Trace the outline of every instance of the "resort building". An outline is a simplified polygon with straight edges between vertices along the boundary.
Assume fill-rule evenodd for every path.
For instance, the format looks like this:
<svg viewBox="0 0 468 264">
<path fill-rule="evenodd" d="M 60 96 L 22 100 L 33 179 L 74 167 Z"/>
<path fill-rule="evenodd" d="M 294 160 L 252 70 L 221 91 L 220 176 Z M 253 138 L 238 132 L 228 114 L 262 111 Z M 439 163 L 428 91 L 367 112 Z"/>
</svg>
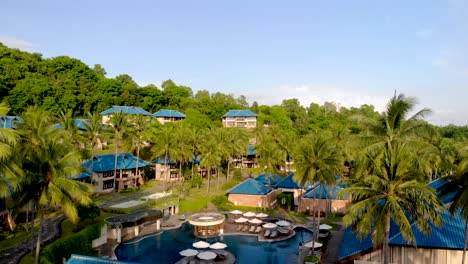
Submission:
<svg viewBox="0 0 468 264">
<path fill-rule="evenodd" d="M 18 123 L 23 123 L 23 119 L 21 117 L 17 116 L 0 116 L 0 128 L 5 128 L 16 129 Z"/>
<path fill-rule="evenodd" d="M 301 201 L 299 204 L 299 212 L 307 212 L 312 213 L 312 209 L 315 207 L 315 212 L 325 213 L 328 207 L 329 212 L 336 213 L 345 213 L 346 209 L 351 205 L 351 200 L 349 196 L 345 197 L 338 197 L 336 193 L 344 187 L 338 184 L 338 185 L 329 186 L 318 183 L 316 186 L 309 190 L 301 197 Z"/>
<path fill-rule="evenodd" d="M 303 185 L 301 185 L 294 180 L 294 173 L 292 173 L 289 175 L 276 185 L 275 187 L 280 190 L 284 194 L 288 194 L 292 196 L 293 198 L 293 202 L 292 207 L 300 206 L 299 205 L 299 204 L 301 200 L 300 198 L 306 191 L 307 190 L 312 187 L 309 182 Z"/>
<path fill-rule="evenodd" d="M 243 154 L 240 158 L 235 158 L 231 160 L 232 164 L 237 168 L 257 168 L 258 166 L 255 153 L 256 147 L 252 145 L 248 145 L 247 150 L 247 152 Z"/>
<path fill-rule="evenodd" d="M 431 224 L 431 232 L 427 235 L 420 232 L 413 222 L 411 226 L 416 240 L 416 246 L 408 242 L 404 239 L 400 229 L 392 222 L 390 230 L 390 236 L 389 240 L 390 250 L 390 262 L 402 264 L 442 264 L 461 263 L 463 254 L 465 230 L 465 221 L 459 210 L 453 217 L 446 211 L 441 214 L 443 221 L 442 226 L 438 227 Z M 371 235 L 361 240 L 352 232 L 352 228 L 349 227 L 345 229 L 339 254 L 339 259 L 341 263 L 352 263 L 358 260 L 367 263 L 381 263 L 382 259 L 382 253 L 381 249 L 374 250 Z M 468 255 L 465 260 L 468 261 Z"/>
<path fill-rule="evenodd" d="M 155 118 L 162 124 L 179 122 L 180 121 L 184 119 L 185 119 L 186 116 L 182 113 L 176 110 L 172 110 L 162 109 L 151 115 Z"/>
<path fill-rule="evenodd" d="M 153 161 L 150 163 L 154 164 L 155 175 L 155 179 L 157 180 L 166 181 L 175 181 L 180 180 L 178 170 L 177 163 L 169 158 L 166 160 L 163 158 L 159 158 Z"/>
<path fill-rule="evenodd" d="M 222 122 L 224 127 L 230 127 L 251 128 L 255 128 L 257 125 L 257 114 L 256 114 L 249 110 L 229 110 L 228 113 L 224 114 L 222 117 Z"/>
<path fill-rule="evenodd" d="M 122 153 L 117 155 L 117 167 L 116 175 L 114 175 L 115 163 L 115 154 L 97 155 L 91 160 L 86 161 L 82 165 L 86 170 L 74 179 L 78 180 L 89 181 L 95 185 L 96 192 L 100 193 L 118 191 L 125 190 L 123 189 L 138 187 L 144 183 L 143 176 L 143 168 L 151 164 L 148 162 L 137 158 L 129 153 Z M 138 172 L 136 169 L 138 166 Z"/>
<path fill-rule="evenodd" d="M 194 236 L 199 237 L 207 237 L 216 236 L 224 233 L 223 228 L 226 217 L 222 214 L 218 213 L 198 213 L 192 215 L 188 218 L 188 222 L 194 227 Z"/>
<path fill-rule="evenodd" d="M 108 109 L 101 112 L 100 114 L 102 117 L 102 123 L 105 124 L 109 124 L 113 114 L 118 113 L 122 113 L 130 115 L 142 115 L 150 117 L 152 116 L 152 114 L 139 107 L 127 106 L 112 106 L 112 107 Z"/>
<path fill-rule="evenodd" d="M 430 224 L 431 232 L 427 235 L 421 232 L 414 224 L 414 220 L 410 220 L 411 228 L 415 238 L 415 244 L 409 243 L 405 240 L 399 227 L 392 221 L 390 227 L 389 243 L 390 249 L 390 262 L 402 264 L 441 264 L 462 263 L 466 226 L 466 222 L 460 210 L 456 211 L 453 217 L 447 209 L 440 214 L 444 222 L 440 227 Z M 374 249 L 371 235 L 361 239 L 352 230 L 351 226 L 345 229 L 338 257 L 341 263 L 356 263 L 361 260 L 364 263 L 381 263 L 382 259 L 382 253 L 381 249 Z M 428 185 L 435 189 L 437 194 L 440 194 L 443 189 L 446 194 L 442 197 L 441 201 L 447 206 L 451 203 L 459 190 L 458 186 L 450 185 L 444 180 L 438 179 L 428 184 Z M 468 261 L 467 255 L 464 261 Z"/>
<path fill-rule="evenodd" d="M 236 205 L 243 206 L 257 207 L 264 208 L 274 208 L 276 205 L 276 198 L 279 193 L 278 191 L 266 186 L 260 182 L 253 179 L 247 179 L 233 188 L 227 192 L 228 196 L 228 200 Z"/>
</svg>

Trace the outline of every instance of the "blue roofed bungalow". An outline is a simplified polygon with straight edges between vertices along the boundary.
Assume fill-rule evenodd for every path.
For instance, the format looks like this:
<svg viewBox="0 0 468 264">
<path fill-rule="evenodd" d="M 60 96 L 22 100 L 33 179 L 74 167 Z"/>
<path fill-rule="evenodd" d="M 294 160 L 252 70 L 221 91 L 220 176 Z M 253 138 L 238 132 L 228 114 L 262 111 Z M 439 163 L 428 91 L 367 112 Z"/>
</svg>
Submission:
<svg viewBox="0 0 468 264">
<path fill-rule="evenodd" d="M 161 124 L 171 123 L 178 122 L 186 118 L 186 115 L 176 110 L 161 109 L 153 114 L 152 116 L 158 120 Z"/>
<path fill-rule="evenodd" d="M 257 125 L 257 114 L 256 114 L 249 110 L 229 110 L 227 113 L 222 116 L 222 122 L 224 127 L 229 127 L 250 128 L 255 128 Z"/>
<path fill-rule="evenodd" d="M 105 124 L 109 123 L 111 118 L 113 114 L 117 113 L 121 113 L 129 115 L 141 115 L 145 116 L 152 117 L 152 113 L 149 112 L 145 110 L 140 107 L 128 106 L 112 106 L 112 107 L 101 112 L 99 113 L 102 117 L 102 123 Z"/>
<path fill-rule="evenodd" d="M 97 155 L 91 160 L 86 161 L 82 165 L 86 170 L 78 176 L 75 180 L 85 180 L 88 178 L 95 185 L 96 191 L 101 193 L 106 192 L 120 191 L 124 189 L 138 187 L 144 183 L 143 176 L 143 168 L 152 164 L 136 157 L 129 153 L 121 153 L 117 155 L 117 170 L 116 175 L 114 175 L 115 161 L 115 154 Z M 138 166 L 138 172 L 136 169 Z"/>
<path fill-rule="evenodd" d="M 150 162 L 154 165 L 155 174 L 155 178 L 156 180 L 165 181 L 175 181 L 180 180 L 180 179 L 177 166 L 177 162 L 169 158 L 165 159 L 164 157 L 162 158 L 158 158 Z"/>
<path fill-rule="evenodd" d="M 302 196 L 301 201 L 299 207 L 299 212 L 311 212 L 311 209 L 315 207 L 317 212 L 325 213 L 328 207 L 331 212 L 345 213 L 346 209 L 351 205 L 351 200 L 349 196 L 341 197 L 337 195 L 337 192 L 343 189 L 345 186 L 338 184 L 330 186 L 321 183 L 317 183 L 314 187 L 310 189 Z"/>
<path fill-rule="evenodd" d="M 257 207 L 264 208 L 271 208 L 275 207 L 276 203 L 276 198 L 279 192 L 269 187 L 258 181 L 249 178 L 231 189 L 227 192 L 228 200 L 236 205 L 243 206 Z"/>
<path fill-rule="evenodd" d="M 311 188 L 311 185 L 308 181 L 306 184 L 302 185 L 297 182 L 294 178 L 295 173 L 291 173 L 281 181 L 275 185 L 276 188 L 280 190 L 284 194 L 291 195 L 293 198 L 293 203 L 291 206 L 294 208 L 299 205 L 300 201 L 300 198 L 306 191 L 307 190 Z"/>
<path fill-rule="evenodd" d="M 464 243 L 464 238 L 466 230 L 466 222 L 459 209 L 453 216 L 446 210 L 440 213 L 444 222 L 440 227 L 430 224 L 431 232 L 427 235 L 421 232 L 414 224 L 414 220 L 410 220 L 411 226 L 415 239 L 415 245 L 407 242 L 404 238 L 398 226 L 392 221 L 390 227 L 389 245 L 390 247 L 390 262 L 402 264 L 439 264 L 462 263 Z M 338 257 L 341 263 L 355 263 L 355 261 L 372 261 L 372 263 L 380 263 L 382 259 L 382 253 L 380 248 L 374 249 L 371 234 L 363 238 L 359 239 L 350 226 L 345 229 Z M 427 184 L 435 189 L 437 193 L 440 193 L 441 189 L 450 182 L 439 179 Z M 454 194 L 460 190 L 453 188 L 445 197 L 441 197 L 442 202 L 447 205 L 453 201 Z M 467 261 L 468 257 L 464 259 Z"/>
</svg>

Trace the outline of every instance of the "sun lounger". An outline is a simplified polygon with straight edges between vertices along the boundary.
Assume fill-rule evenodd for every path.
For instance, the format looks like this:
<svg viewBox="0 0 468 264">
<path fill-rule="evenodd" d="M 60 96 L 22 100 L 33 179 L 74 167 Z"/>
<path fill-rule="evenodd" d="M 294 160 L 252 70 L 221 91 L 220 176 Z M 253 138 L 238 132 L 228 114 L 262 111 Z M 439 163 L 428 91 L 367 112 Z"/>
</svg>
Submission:
<svg viewBox="0 0 468 264">
<path fill-rule="evenodd" d="M 235 230 L 237 231 L 241 231 L 243 227 L 243 225 L 238 225 L 237 229 Z"/>
<path fill-rule="evenodd" d="M 255 231 L 255 233 L 260 233 L 260 232 L 262 228 L 259 226 L 258 225 Z"/>
<path fill-rule="evenodd" d="M 248 231 L 249 227 L 248 225 L 245 225 L 242 230 L 242 232 L 244 232 Z"/>
<path fill-rule="evenodd" d="M 264 234 L 265 239 L 266 238 L 270 236 L 271 232 L 270 230 L 266 230 Z"/>
<path fill-rule="evenodd" d="M 278 236 L 278 231 L 274 230 L 273 230 L 270 236 L 270 238 L 274 238 Z"/>
<path fill-rule="evenodd" d="M 255 226 L 251 226 L 249 230 L 250 233 L 254 232 L 254 231 L 256 227 Z"/>
</svg>

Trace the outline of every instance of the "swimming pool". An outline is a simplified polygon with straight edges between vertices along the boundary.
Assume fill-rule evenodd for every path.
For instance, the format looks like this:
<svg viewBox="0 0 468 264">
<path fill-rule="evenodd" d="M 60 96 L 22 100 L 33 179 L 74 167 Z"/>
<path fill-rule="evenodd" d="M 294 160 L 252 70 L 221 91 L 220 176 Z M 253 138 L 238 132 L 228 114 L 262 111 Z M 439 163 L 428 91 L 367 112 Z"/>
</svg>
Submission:
<svg viewBox="0 0 468 264">
<path fill-rule="evenodd" d="M 312 233 L 305 229 L 297 228 L 295 236 L 287 240 L 278 242 L 259 242 L 257 236 L 239 235 L 225 235 L 207 239 L 203 239 L 209 243 L 220 242 L 227 244 L 226 250 L 234 254 L 236 258 L 236 263 L 242 264 L 246 263 L 251 264 L 273 264 L 296 263 L 298 255 L 299 243 L 308 240 L 312 238 Z M 146 237 L 142 239 L 136 239 L 119 245 L 116 250 L 116 255 L 119 260 L 129 261 L 143 263 L 173 264 L 182 258 L 179 254 L 180 251 L 189 248 L 193 248 L 192 243 L 201 239 L 193 237 L 193 227 L 185 222 L 180 228 L 166 231 L 159 234 Z"/>
</svg>

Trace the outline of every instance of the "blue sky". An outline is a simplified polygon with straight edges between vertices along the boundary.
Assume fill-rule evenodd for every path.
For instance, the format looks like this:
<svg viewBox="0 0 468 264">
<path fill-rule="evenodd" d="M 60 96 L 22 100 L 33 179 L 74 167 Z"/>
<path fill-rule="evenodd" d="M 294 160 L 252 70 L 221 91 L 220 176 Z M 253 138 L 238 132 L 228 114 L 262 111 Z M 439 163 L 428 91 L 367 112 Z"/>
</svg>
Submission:
<svg viewBox="0 0 468 264">
<path fill-rule="evenodd" d="M 129 74 L 140 84 L 159 83 L 167 78 L 192 87 L 194 91 L 204 89 L 247 96 L 248 100 L 268 104 L 279 104 L 285 98 L 298 98 L 305 107 L 314 102 L 333 101 L 344 106 L 358 106 L 365 103 L 374 104 L 380 111 L 395 91 L 419 98 L 419 108 L 426 107 L 433 109 L 433 114 L 426 119 L 435 124 L 468 125 L 468 11 L 468 2 L 460 0 L 390 1 L 361 0 L 285 1 L 151 1 L 147 0 L 135 1 L 49 1 L 2 0 L 0 22 L 0 41 L 9 46 L 42 53 L 46 57 L 66 55 L 80 59 L 91 66 L 98 62 L 107 70 L 109 78 L 124 73 Z"/>
</svg>

